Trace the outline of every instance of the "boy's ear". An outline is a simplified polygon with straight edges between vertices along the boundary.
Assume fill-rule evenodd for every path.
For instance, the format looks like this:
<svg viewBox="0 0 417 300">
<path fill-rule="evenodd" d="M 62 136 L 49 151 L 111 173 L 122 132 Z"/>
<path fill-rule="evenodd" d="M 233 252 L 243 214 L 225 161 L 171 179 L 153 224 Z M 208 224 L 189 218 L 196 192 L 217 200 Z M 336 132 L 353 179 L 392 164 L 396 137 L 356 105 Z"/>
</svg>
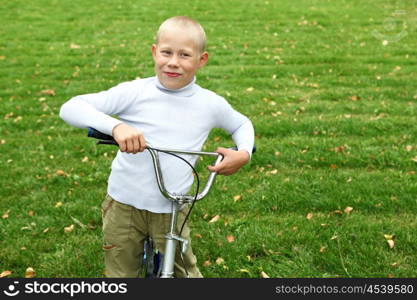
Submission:
<svg viewBox="0 0 417 300">
<path fill-rule="evenodd" d="M 209 55 L 208 57 L 208 52 L 204 52 L 200 55 L 199 68 L 200 68 L 204 67 L 208 61 Z"/>
<path fill-rule="evenodd" d="M 153 44 L 151 49 L 153 58 L 155 59 L 156 55 L 156 48 L 157 48 L 156 44 Z"/>
</svg>

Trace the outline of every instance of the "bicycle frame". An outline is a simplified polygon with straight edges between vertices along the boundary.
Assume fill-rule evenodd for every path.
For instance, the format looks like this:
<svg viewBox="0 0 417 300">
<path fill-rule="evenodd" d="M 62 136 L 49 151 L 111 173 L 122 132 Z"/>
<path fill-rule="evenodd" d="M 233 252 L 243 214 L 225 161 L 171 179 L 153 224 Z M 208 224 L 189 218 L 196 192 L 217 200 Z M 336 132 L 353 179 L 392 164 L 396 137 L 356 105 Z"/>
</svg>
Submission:
<svg viewBox="0 0 417 300">
<path fill-rule="evenodd" d="M 178 214 L 182 206 L 204 198 L 208 193 L 214 182 L 216 176 L 216 172 L 211 172 L 204 187 L 202 192 L 194 196 L 186 194 L 174 194 L 166 190 L 159 161 L 158 151 L 179 154 L 211 156 L 216 158 L 214 166 L 221 162 L 223 156 L 218 153 L 214 152 L 191 151 L 183 150 L 156 148 L 146 147 L 150 154 L 152 159 L 156 178 L 159 189 L 162 194 L 166 198 L 172 202 L 171 218 L 170 223 L 170 230 L 166 235 L 166 242 L 163 262 L 161 274 L 161 278 L 172 278 L 174 273 L 174 267 L 177 242 L 181 242 L 182 246 L 181 250 L 184 254 L 188 248 L 188 240 L 181 237 L 176 233 L 176 229 Z M 118 145 L 112 136 L 103 134 L 89 127 L 88 136 L 99 139 L 98 144 L 105 144 Z"/>
</svg>

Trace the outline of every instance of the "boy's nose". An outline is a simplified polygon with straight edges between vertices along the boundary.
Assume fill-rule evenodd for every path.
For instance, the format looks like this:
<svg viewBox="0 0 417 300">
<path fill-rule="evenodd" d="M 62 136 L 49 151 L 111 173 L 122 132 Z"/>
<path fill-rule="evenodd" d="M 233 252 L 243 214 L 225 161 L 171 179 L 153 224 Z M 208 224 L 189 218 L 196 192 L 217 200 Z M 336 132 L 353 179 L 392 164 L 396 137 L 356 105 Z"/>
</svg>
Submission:
<svg viewBox="0 0 417 300">
<path fill-rule="evenodd" d="M 178 67 L 178 59 L 176 55 L 173 55 L 170 59 L 168 63 L 168 66 L 171 67 Z"/>
</svg>

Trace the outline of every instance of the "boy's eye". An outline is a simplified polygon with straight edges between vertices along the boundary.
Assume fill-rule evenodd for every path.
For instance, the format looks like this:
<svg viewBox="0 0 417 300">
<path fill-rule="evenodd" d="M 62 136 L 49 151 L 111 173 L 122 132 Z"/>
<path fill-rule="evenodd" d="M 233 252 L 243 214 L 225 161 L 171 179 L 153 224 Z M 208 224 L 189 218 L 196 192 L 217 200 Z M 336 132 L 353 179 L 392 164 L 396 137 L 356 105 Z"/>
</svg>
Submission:
<svg viewBox="0 0 417 300">
<path fill-rule="evenodd" d="M 162 50 L 161 53 L 167 55 L 171 54 L 171 51 L 166 50 Z"/>
<path fill-rule="evenodd" d="M 187 53 L 182 53 L 181 56 L 185 57 L 189 57 L 191 56 Z"/>
</svg>

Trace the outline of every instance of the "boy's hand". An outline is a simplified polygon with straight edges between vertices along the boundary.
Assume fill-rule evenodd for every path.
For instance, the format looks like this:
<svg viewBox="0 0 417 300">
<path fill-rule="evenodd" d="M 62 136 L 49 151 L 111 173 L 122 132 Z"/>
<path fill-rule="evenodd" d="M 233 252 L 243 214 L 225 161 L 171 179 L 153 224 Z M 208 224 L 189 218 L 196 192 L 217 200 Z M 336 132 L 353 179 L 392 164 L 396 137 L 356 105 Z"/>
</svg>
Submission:
<svg viewBox="0 0 417 300">
<path fill-rule="evenodd" d="M 119 145 L 120 150 L 123 152 L 132 153 L 143 152 L 146 146 L 146 142 L 143 133 L 136 129 L 123 123 L 120 123 L 113 128 L 112 134 L 114 138 Z"/>
<path fill-rule="evenodd" d="M 250 160 L 250 156 L 248 152 L 244 150 L 238 151 L 233 150 L 220 147 L 215 151 L 220 154 L 224 157 L 222 161 L 215 167 L 211 166 L 208 166 L 209 171 L 216 172 L 221 175 L 231 175 L 235 173 Z"/>
</svg>

